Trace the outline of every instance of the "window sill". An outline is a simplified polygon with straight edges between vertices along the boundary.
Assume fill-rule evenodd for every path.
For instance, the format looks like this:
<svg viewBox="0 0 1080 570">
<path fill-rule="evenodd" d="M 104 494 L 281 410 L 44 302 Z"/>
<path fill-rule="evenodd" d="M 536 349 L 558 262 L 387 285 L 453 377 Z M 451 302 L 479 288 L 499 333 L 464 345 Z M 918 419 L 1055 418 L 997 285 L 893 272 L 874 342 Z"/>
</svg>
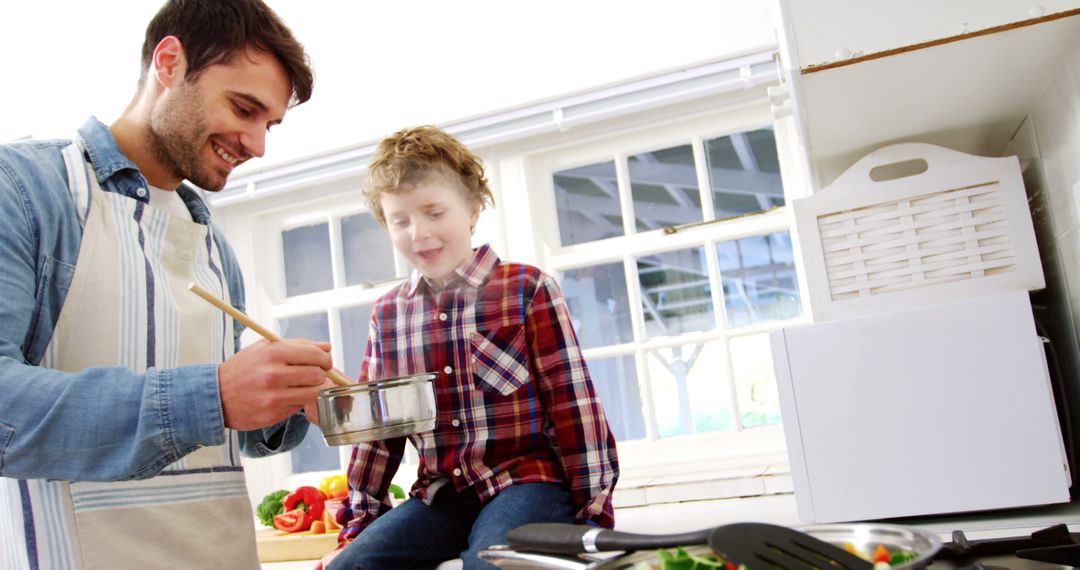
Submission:
<svg viewBox="0 0 1080 570">
<path fill-rule="evenodd" d="M 633 469 L 623 473 L 616 487 L 612 503 L 616 509 L 623 509 L 663 504 L 788 494 L 793 493 L 793 484 L 786 454 L 771 455 L 733 460 L 721 460 Z"/>
</svg>

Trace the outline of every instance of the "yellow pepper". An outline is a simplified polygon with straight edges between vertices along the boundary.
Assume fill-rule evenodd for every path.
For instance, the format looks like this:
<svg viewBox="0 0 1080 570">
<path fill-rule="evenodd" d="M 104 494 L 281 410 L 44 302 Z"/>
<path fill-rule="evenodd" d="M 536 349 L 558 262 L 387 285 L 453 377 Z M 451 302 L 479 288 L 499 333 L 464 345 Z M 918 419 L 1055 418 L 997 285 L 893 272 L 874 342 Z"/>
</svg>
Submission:
<svg viewBox="0 0 1080 570">
<path fill-rule="evenodd" d="M 331 497 L 335 492 L 348 490 L 348 485 L 346 475 L 340 474 L 323 478 L 319 484 L 319 489 L 323 492 L 326 497 Z"/>
</svg>

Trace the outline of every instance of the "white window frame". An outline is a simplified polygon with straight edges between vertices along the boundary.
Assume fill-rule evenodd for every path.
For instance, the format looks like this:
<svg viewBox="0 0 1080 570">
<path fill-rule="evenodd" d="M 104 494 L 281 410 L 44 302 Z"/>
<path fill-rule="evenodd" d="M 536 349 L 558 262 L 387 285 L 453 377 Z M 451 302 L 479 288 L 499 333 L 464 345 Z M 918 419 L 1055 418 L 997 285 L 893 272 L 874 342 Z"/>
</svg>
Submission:
<svg viewBox="0 0 1080 570">
<path fill-rule="evenodd" d="M 355 185 L 320 195 L 320 189 L 313 188 L 299 197 L 302 208 L 295 202 L 263 209 L 249 218 L 252 235 L 254 271 L 249 274 L 260 276 L 259 282 L 248 281 L 247 295 L 250 313 L 259 315 L 263 324 L 280 333 L 280 321 L 322 312 L 327 313 L 333 363 L 344 363 L 345 351 L 365 349 L 343 345 L 340 310 L 361 305 L 373 305 L 378 298 L 406 279 L 408 268 L 401 256 L 393 251 L 397 278 L 368 285 L 345 286 L 344 260 L 341 249 L 340 219 L 369 211 Z M 282 235 L 286 230 L 327 222 L 329 228 L 333 283 L 332 289 L 290 297 L 286 295 Z M 262 495 L 278 488 L 294 489 L 302 485 L 315 485 L 323 477 L 344 473 L 351 455 L 351 446 L 339 446 L 339 468 L 324 471 L 294 472 L 289 452 L 255 460 L 257 468 L 248 470 L 248 485 L 253 502 L 260 500 Z M 401 467 L 393 481 L 407 490 L 414 479 L 418 456 L 414 448 L 407 444 Z M 245 343 L 257 341 L 248 330 L 244 338 Z"/>
<path fill-rule="evenodd" d="M 625 159 L 637 154 L 693 143 L 699 189 L 711 187 L 704 154 L 704 141 L 726 135 L 768 127 L 775 127 L 767 99 L 758 98 L 675 118 L 667 116 L 626 121 L 612 129 L 611 124 L 561 135 L 562 143 L 546 141 L 538 150 L 521 149 L 501 162 L 503 195 L 509 198 L 514 187 L 526 198 L 503 208 L 507 227 L 531 228 L 531 232 L 518 231 L 510 237 L 510 248 L 532 250 L 534 263 L 555 276 L 564 270 L 607 263 L 622 262 L 629 285 L 638 284 L 636 258 L 646 255 L 704 246 L 711 283 L 721 284 L 715 251 L 718 243 L 786 231 L 794 238 L 794 219 L 787 205 L 764 213 L 682 229 L 667 236 L 660 229 L 636 234 Z M 786 453 L 781 425 L 742 428 L 738 421 L 735 387 L 728 350 L 732 338 L 763 333 L 791 324 L 809 321 L 801 262 L 794 251 L 804 315 L 791 319 L 728 330 L 720 286 L 712 286 L 715 330 L 645 340 L 640 290 L 632 285 L 628 291 L 635 340 L 620 345 L 582 350 L 586 359 L 634 355 L 645 416 L 647 434 L 644 440 L 619 442 L 620 461 L 625 474 L 633 475 L 635 471 L 666 472 L 665 465 L 671 465 L 670 473 L 689 462 L 737 460 Z M 657 438 L 646 361 L 648 350 L 704 341 L 716 341 L 723 346 L 726 378 L 736 419 L 733 430 L 662 438 Z M 615 158 L 626 236 L 562 247 L 560 238 L 552 174 L 561 171 Z M 705 221 L 714 220 L 711 192 L 701 192 Z M 783 135 L 776 132 L 783 173 Z M 525 233 L 531 234 L 531 243 L 522 243 Z M 786 203 L 792 198 L 785 187 Z"/>
</svg>

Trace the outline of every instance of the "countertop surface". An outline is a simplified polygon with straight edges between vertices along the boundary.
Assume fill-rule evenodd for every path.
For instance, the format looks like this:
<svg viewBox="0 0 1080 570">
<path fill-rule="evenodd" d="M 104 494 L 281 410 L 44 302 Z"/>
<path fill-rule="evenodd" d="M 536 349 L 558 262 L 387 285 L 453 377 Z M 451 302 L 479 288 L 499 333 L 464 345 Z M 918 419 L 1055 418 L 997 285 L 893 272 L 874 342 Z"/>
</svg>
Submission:
<svg viewBox="0 0 1080 570">
<path fill-rule="evenodd" d="M 793 526 L 808 524 L 798 519 L 793 495 L 783 494 L 750 498 L 692 502 L 617 509 L 617 529 L 633 532 L 652 533 L 684 532 L 734 522 L 756 521 Z M 982 513 L 929 517 L 884 521 L 889 523 L 915 526 L 935 532 L 945 541 L 950 541 L 953 530 L 962 529 L 969 540 L 973 540 L 1028 535 L 1037 530 L 1060 523 L 1066 523 L 1072 532 L 1080 532 L 1080 502 L 1058 505 Z M 979 563 L 1020 570 L 1049 570 L 1069 567 L 1023 560 L 1010 556 L 980 559 Z M 316 560 L 264 563 L 263 570 L 309 570 L 314 567 Z M 971 564 L 956 564 L 946 561 L 937 561 L 932 566 L 945 570 Z M 443 570 L 460 567 L 448 563 Z"/>
</svg>

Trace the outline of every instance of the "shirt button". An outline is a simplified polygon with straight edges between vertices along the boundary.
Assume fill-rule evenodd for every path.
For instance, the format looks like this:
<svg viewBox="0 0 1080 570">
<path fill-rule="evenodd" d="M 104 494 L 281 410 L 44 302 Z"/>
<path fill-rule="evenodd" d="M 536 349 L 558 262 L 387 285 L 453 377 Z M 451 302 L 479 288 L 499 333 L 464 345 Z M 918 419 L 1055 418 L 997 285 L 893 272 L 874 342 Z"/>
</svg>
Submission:
<svg viewBox="0 0 1080 570">
<path fill-rule="evenodd" d="M 452 367 L 450 366 L 446 366 L 443 370 L 447 375 L 451 374 L 453 371 Z"/>
<path fill-rule="evenodd" d="M 438 318 L 442 321 L 446 321 L 448 317 L 446 313 L 440 313 L 438 316 Z"/>
<path fill-rule="evenodd" d="M 451 424 L 455 427 L 456 427 L 460 426 L 461 422 L 457 419 L 456 418 L 452 420 Z"/>
<path fill-rule="evenodd" d="M 139 187 L 136 191 L 136 195 L 139 197 L 145 197 L 147 194 L 147 190 L 144 188 Z"/>
<path fill-rule="evenodd" d="M 453 471 L 454 476 L 461 476 L 462 472 L 460 468 L 455 468 Z"/>
</svg>

